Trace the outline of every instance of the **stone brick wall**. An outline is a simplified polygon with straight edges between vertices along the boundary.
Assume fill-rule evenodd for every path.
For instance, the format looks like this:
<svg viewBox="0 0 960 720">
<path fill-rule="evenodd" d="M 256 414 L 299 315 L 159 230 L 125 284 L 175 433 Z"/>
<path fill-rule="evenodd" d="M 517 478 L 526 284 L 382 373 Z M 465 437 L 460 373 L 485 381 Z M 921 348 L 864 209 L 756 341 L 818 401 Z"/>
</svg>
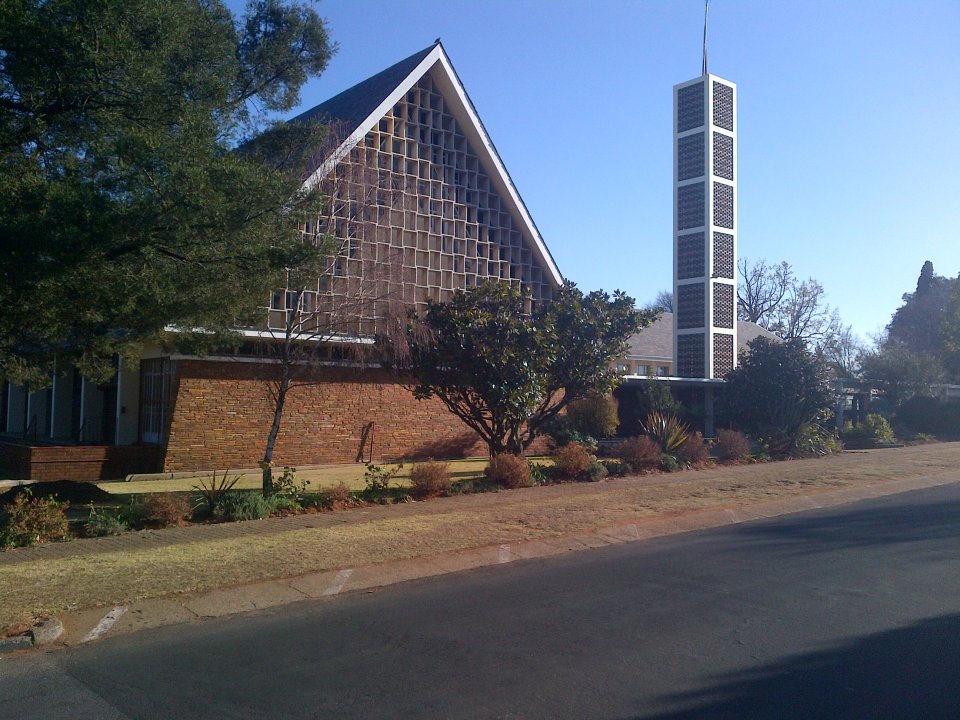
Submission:
<svg viewBox="0 0 960 720">
<path fill-rule="evenodd" d="M 486 446 L 437 400 L 419 401 L 386 370 L 365 368 L 326 367 L 315 370 L 308 384 L 295 388 L 289 396 L 274 456 L 277 466 L 367 461 L 372 456 L 375 461 L 417 457 L 451 457 L 486 454 Z M 272 415 L 272 404 L 262 365 L 256 363 L 177 360 L 175 390 L 163 472 L 254 467 L 260 461 Z"/>
<path fill-rule="evenodd" d="M 148 446 L 31 446 L 9 443 L 0 443 L 0 472 L 5 479 L 18 479 L 42 482 L 59 480 L 94 481 L 121 478 L 130 473 L 156 472 L 160 470 L 161 449 Z"/>
</svg>

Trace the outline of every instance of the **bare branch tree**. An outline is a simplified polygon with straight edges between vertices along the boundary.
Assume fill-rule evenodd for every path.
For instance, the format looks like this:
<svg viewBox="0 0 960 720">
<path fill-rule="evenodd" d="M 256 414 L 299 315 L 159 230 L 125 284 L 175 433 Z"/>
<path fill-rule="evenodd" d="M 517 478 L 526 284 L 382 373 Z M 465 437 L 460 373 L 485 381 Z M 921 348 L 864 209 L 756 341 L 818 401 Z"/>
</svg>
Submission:
<svg viewBox="0 0 960 720">
<path fill-rule="evenodd" d="M 843 327 L 839 316 L 825 301 L 825 290 L 819 282 L 812 277 L 802 282 L 797 279 L 790 264 L 784 261 L 770 266 L 763 258 L 753 264 L 746 258 L 741 258 L 738 262 L 740 281 L 738 285 L 738 319 L 754 322 L 785 339 L 800 339 L 809 344 L 814 351 L 821 352 L 825 346 Z"/>
<path fill-rule="evenodd" d="M 268 388 L 274 410 L 261 461 L 264 495 L 273 489 L 272 462 L 285 408 L 291 392 L 297 387 L 316 383 L 316 368 L 330 364 L 361 366 L 372 357 L 375 335 L 394 319 L 406 315 L 402 304 L 403 284 L 399 255 L 403 251 L 392 244 L 389 227 L 378 225 L 378 216 L 400 207 L 403 195 L 388 173 L 379 171 L 366 148 L 358 144 L 319 184 L 324 202 L 315 215 L 301 218 L 300 225 L 305 251 L 289 260 L 284 289 L 273 292 L 267 314 L 267 323 L 256 346 L 262 361 L 259 371 Z"/>
<path fill-rule="evenodd" d="M 837 317 L 838 322 L 832 323 L 821 346 L 822 357 L 841 375 L 847 377 L 854 377 L 859 373 L 860 361 L 867 347 L 853 331 L 851 325 L 842 325 Z"/>
<path fill-rule="evenodd" d="M 737 291 L 738 297 L 738 319 L 756 323 L 769 329 L 770 314 L 778 308 L 786 297 L 795 280 L 791 266 L 785 261 L 775 265 L 768 265 L 763 258 L 751 265 L 748 258 L 742 256 L 738 261 L 738 268 L 740 275 Z"/>
<path fill-rule="evenodd" d="M 672 313 L 674 312 L 674 297 L 672 291 L 664 289 L 658 292 L 654 300 L 646 305 L 644 309 Z"/>
<path fill-rule="evenodd" d="M 831 310 L 830 306 L 824 302 L 825 294 L 823 286 L 817 281 L 811 278 L 798 284 L 795 280 L 788 286 L 786 294 L 779 305 L 769 311 L 764 319 L 767 328 L 785 339 L 800 339 L 815 346 L 824 340 L 832 319 L 838 324 L 839 320 Z"/>
</svg>

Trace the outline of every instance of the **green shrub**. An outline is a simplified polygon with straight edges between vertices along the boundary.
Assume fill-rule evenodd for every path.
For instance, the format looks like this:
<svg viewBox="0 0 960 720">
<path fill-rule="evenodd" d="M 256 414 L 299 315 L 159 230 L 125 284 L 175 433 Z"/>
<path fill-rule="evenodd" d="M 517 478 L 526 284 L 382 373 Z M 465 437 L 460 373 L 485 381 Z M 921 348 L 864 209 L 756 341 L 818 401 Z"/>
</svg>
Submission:
<svg viewBox="0 0 960 720">
<path fill-rule="evenodd" d="M 539 485 L 545 485 L 554 482 L 554 467 L 528 461 L 530 476 L 532 484 Z"/>
<path fill-rule="evenodd" d="M 617 404 L 613 397 L 602 395 L 596 395 L 582 398 L 571 402 L 566 409 L 566 414 L 575 430 L 585 436 L 596 438 L 605 438 L 615 436 L 618 424 Z"/>
<path fill-rule="evenodd" d="M 68 525 L 65 512 L 69 505 L 52 497 L 42 498 L 34 498 L 30 490 L 26 489 L 15 497 L 13 501 L 7 505 L 0 520 L 0 547 L 19 547 L 54 541 L 61 541 L 68 538 Z"/>
<path fill-rule="evenodd" d="M 882 415 L 876 414 L 868 414 L 865 419 L 863 425 L 867 430 L 871 437 L 879 442 L 886 443 L 894 443 L 896 438 L 888 422 Z"/>
<path fill-rule="evenodd" d="M 924 443 L 935 442 L 937 437 L 926 433 L 916 433 L 911 440 L 911 442 L 920 444 Z"/>
<path fill-rule="evenodd" d="M 899 404 L 895 412 L 895 419 L 899 426 L 903 426 L 913 431 L 931 434 L 937 434 L 939 430 L 939 418 L 941 403 L 936 397 L 916 395 Z"/>
<path fill-rule="evenodd" d="M 240 474 L 230 478 L 226 469 L 220 478 L 215 471 L 207 484 L 202 479 L 198 485 L 192 486 L 196 494 L 193 499 L 193 508 L 194 514 L 201 517 L 205 516 L 209 517 L 215 515 L 223 498 L 237 483 L 240 479 Z"/>
<path fill-rule="evenodd" d="M 285 498 L 290 498 L 295 500 L 301 497 L 305 494 L 309 483 L 305 480 L 297 482 L 296 477 L 296 467 L 285 467 L 280 477 L 273 480 L 273 495 Z"/>
<path fill-rule="evenodd" d="M 266 517 L 271 512 L 271 502 L 259 491 L 243 491 L 231 490 L 221 497 L 214 515 L 216 519 L 223 521 L 236 521 L 260 519 Z"/>
<path fill-rule="evenodd" d="M 391 495 L 390 482 L 395 479 L 403 467 L 402 463 L 392 470 L 382 466 L 368 463 L 364 474 L 365 488 L 361 493 L 362 499 L 367 502 L 382 504 L 390 503 Z"/>
<path fill-rule="evenodd" d="M 157 493 L 147 495 L 136 499 L 120 512 L 120 517 L 131 527 L 141 527 L 162 528 L 180 524 L 190 512 L 190 507 L 187 501 L 182 496 L 172 493 Z"/>
<path fill-rule="evenodd" d="M 915 396 L 901 405 L 896 411 L 895 418 L 898 428 L 903 435 L 918 433 L 934 436 L 942 440 L 953 440 L 960 439 L 960 401 L 954 400 L 947 402 L 942 402 L 935 398 Z"/>
<path fill-rule="evenodd" d="M 802 426 L 796 438 L 793 449 L 790 454 L 791 457 L 819 457 L 835 453 L 842 449 L 842 445 L 831 431 L 827 430 L 815 423 Z"/>
<path fill-rule="evenodd" d="M 674 455 L 667 453 L 661 454 L 660 467 L 665 472 L 675 472 L 684 469 L 684 467 L 680 461 Z"/>
<path fill-rule="evenodd" d="M 674 454 L 687 440 L 689 435 L 687 423 L 682 422 L 676 415 L 654 412 L 648 415 L 644 428 L 645 433 L 653 439 L 659 446 L 662 453 Z"/>
<path fill-rule="evenodd" d="M 595 438 L 578 430 L 572 419 L 565 415 L 560 415 L 552 419 L 545 427 L 544 431 L 550 436 L 553 446 L 557 448 L 566 446 L 571 443 L 575 443 L 593 450 L 597 445 Z"/>
<path fill-rule="evenodd" d="M 835 400 L 826 363 L 807 350 L 805 342 L 798 340 L 773 341 L 764 337 L 758 337 L 749 343 L 749 352 L 743 354 L 737 368 L 726 375 L 724 385 L 719 395 L 717 409 L 722 421 L 728 421 L 764 445 L 768 452 L 776 456 L 784 456 L 807 452 L 811 442 L 823 438 L 811 431 L 830 416 Z"/>
<path fill-rule="evenodd" d="M 659 444 L 645 435 L 626 439 L 615 448 L 614 454 L 634 472 L 640 472 L 652 470 L 660 466 L 662 452 Z"/>
<path fill-rule="evenodd" d="M 277 513 L 284 514 L 297 512 L 303 508 L 302 502 L 306 495 L 305 493 L 295 497 L 284 495 L 273 494 L 267 499 L 270 510 L 270 514 Z"/>
<path fill-rule="evenodd" d="M 647 379 L 636 383 L 624 384 L 617 388 L 616 393 L 618 404 L 619 432 L 627 437 L 642 434 L 642 421 L 652 412 L 659 412 L 669 415 L 681 415 L 683 408 L 673 395 L 667 383 L 656 379 Z"/>
<path fill-rule="evenodd" d="M 452 482 L 449 463 L 431 462 L 416 464 L 411 468 L 411 480 L 412 484 L 411 495 L 416 499 L 425 499 L 449 494 Z"/>
<path fill-rule="evenodd" d="M 601 462 L 594 460 L 588 466 L 582 476 L 587 482 L 596 482 L 607 477 L 609 472 L 605 464 Z"/>
<path fill-rule="evenodd" d="M 627 475 L 631 472 L 631 468 L 627 463 L 620 460 L 607 460 L 603 462 L 609 476 L 619 477 Z"/>
<path fill-rule="evenodd" d="M 559 478 L 566 480 L 572 480 L 577 478 L 586 471 L 590 464 L 594 459 L 586 449 L 575 443 L 571 443 L 555 451 L 553 456 L 555 472 Z"/>
<path fill-rule="evenodd" d="M 709 458 L 709 450 L 700 431 L 695 431 L 687 436 L 683 444 L 676 450 L 674 454 L 677 460 L 683 465 L 693 467 L 701 467 L 706 464 Z"/>
<path fill-rule="evenodd" d="M 524 457 L 508 453 L 503 453 L 492 457 L 484 472 L 487 479 L 492 483 L 501 487 L 510 489 L 529 486 L 532 484 L 529 465 Z"/>
<path fill-rule="evenodd" d="M 91 503 L 89 516 L 84 524 L 84 534 L 88 537 L 101 537 L 106 536 L 119 535 L 129 530 L 128 526 L 125 520 L 117 513 L 104 510 L 98 511 L 95 506 Z"/>
<path fill-rule="evenodd" d="M 717 458 L 723 462 L 743 462 L 749 459 L 751 450 L 749 441 L 745 435 L 738 431 L 725 429 L 721 429 L 717 433 L 713 448 Z"/>
</svg>

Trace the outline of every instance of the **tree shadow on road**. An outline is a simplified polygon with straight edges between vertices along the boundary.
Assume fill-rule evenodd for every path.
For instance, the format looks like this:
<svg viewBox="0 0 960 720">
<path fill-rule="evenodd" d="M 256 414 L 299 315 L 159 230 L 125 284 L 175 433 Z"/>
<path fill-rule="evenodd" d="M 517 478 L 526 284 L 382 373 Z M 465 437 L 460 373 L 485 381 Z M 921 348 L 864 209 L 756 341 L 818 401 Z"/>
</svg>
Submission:
<svg viewBox="0 0 960 720">
<path fill-rule="evenodd" d="M 812 517 L 807 513 L 793 517 L 783 517 L 771 522 L 764 521 L 747 523 L 731 528 L 731 532 L 750 536 L 755 539 L 776 545 L 779 550 L 800 553 L 812 553 L 839 549 L 878 546 L 916 542 L 955 539 L 960 537 L 960 501 L 932 502 L 919 500 L 911 502 L 902 502 L 894 506 L 851 506 L 845 513 L 832 510 L 824 517 Z"/>
<path fill-rule="evenodd" d="M 921 718 L 925 720 L 956 719 L 960 716 L 960 615 L 952 614 L 922 621 L 910 626 L 863 637 L 829 650 L 800 655 L 735 674 L 717 677 L 714 684 L 692 692 L 662 697 L 661 701 L 684 709 L 657 714 L 636 716 L 630 720 L 793 720 L 833 719 L 866 720 Z"/>
</svg>

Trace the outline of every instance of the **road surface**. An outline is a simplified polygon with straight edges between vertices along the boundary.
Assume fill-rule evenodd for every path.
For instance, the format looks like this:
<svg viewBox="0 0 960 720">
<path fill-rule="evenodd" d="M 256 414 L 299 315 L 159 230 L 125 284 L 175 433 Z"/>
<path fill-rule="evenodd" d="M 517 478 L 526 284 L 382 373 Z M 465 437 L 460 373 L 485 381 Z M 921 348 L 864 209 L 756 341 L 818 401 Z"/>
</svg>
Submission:
<svg viewBox="0 0 960 720">
<path fill-rule="evenodd" d="M 680 720 L 707 718 L 864 718 L 960 718 L 960 485 L 950 485 L 829 509 L 444 576 L 322 602 L 306 602 L 219 620 L 162 628 L 71 649 L 0 658 L 0 718 L 497 718 L 508 720 L 540 718 Z"/>
</svg>

